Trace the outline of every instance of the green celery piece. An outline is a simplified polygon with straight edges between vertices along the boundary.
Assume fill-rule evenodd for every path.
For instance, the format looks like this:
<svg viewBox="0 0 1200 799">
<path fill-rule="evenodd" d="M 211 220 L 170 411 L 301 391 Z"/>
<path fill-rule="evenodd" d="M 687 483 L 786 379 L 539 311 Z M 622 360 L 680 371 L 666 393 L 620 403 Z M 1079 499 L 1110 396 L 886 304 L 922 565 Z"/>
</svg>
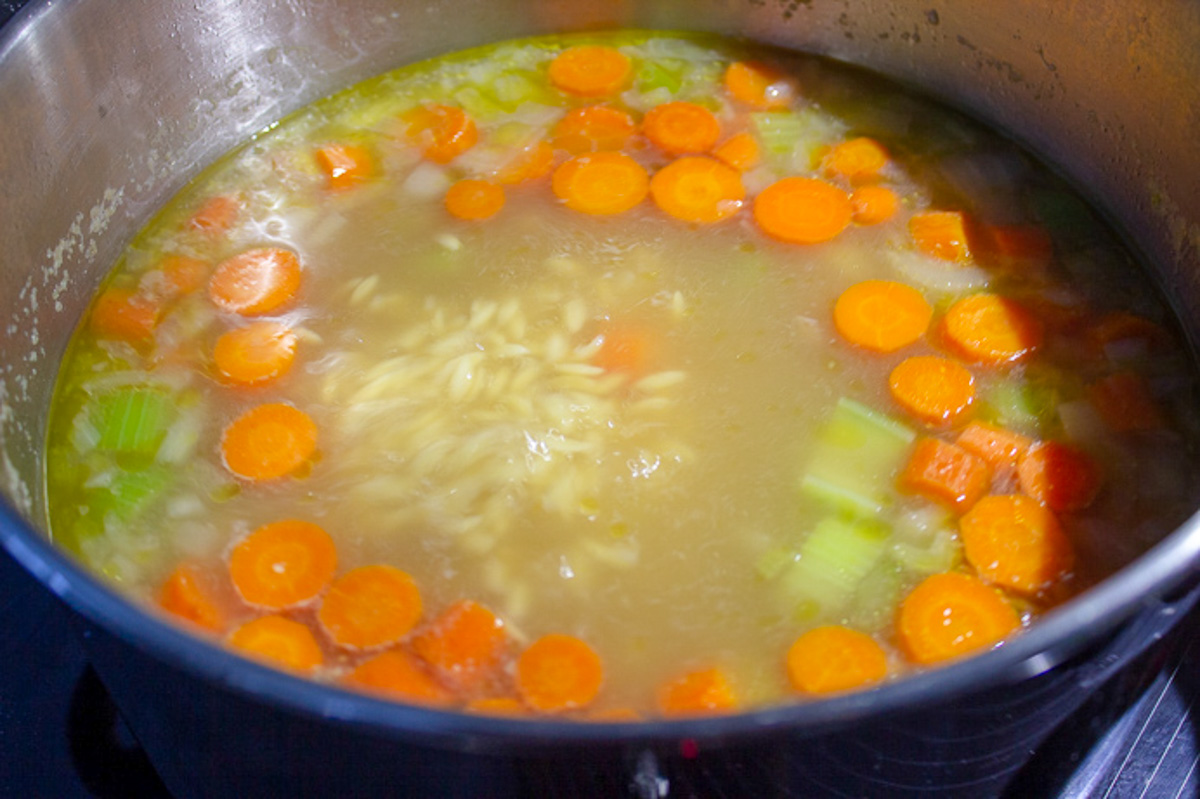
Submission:
<svg viewBox="0 0 1200 799">
<path fill-rule="evenodd" d="M 900 565 L 910 572 L 922 575 L 929 575 L 951 571 L 960 563 L 962 555 L 962 545 L 949 530 L 937 531 L 926 547 L 907 542 L 896 543 L 892 549 L 893 556 Z"/>
<path fill-rule="evenodd" d="M 775 155 L 790 155 L 804 135 L 806 127 L 803 119 L 795 112 L 757 112 L 750 115 L 752 125 L 765 150 Z"/>
<path fill-rule="evenodd" d="M 801 109 L 796 111 L 777 111 L 755 112 L 750 115 L 752 126 L 769 157 L 776 161 L 783 161 L 785 167 L 806 171 L 812 168 L 818 149 L 835 143 L 841 139 L 845 132 L 844 128 L 811 109 Z"/>
<path fill-rule="evenodd" d="M 156 499 L 162 495 L 171 482 L 171 470 L 160 467 L 145 470 L 133 471 L 122 471 L 106 490 L 108 496 L 104 498 L 110 505 L 110 509 L 122 522 L 127 522 L 138 516 Z"/>
<path fill-rule="evenodd" d="M 116 390 L 101 397 L 95 407 L 97 428 L 101 429 L 97 449 L 124 454 L 153 456 L 156 451 L 173 419 L 173 406 L 170 398 L 164 390 L 141 387 L 127 387 Z"/>
<path fill-rule="evenodd" d="M 1035 385 L 1014 380 L 1006 380 L 996 384 L 986 394 L 983 405 L 984 415 L 999 425 L 1013 428 L 1029 433 L 1040 433 L 1053 421 L 1059 399 L 1057 390 L 1047 385 Z"/>
<path fill-rule="evenodd" d="M 877 523 L 832 516 L 821 520 L 801 545 L 798 560 L 782 577 L 781 585 L 790 600 L 810 608 L 814 603 L 823 615 L 843 608 L 855 594 L 863 580 L 874 568 L 886 551 L 890 538 L 890 530 Z"/>
<path fill-rule="evenodd" d="M 638 91 L 645 93 L 660 88 L 664 88 L 673 95 L 679 92 L 683 84 L 682 74 L 687 64 L 675 59 L 665 59 L 663 60 L 647 60 L 642 63 L 636 75 L 635 82 Z"/>
<path fill-rule="evenodd" d="M 454 98 L 466 113 L 477 121 L 486 121 L 507 114 L 507 109 L 488 94 L 475 87 L 469 86 L 458 90 L 454 94 Z"/>
<path fill-rule="evenodd" d="M 827 505 L 861 516 L 876 516 L 882 512 L 890 494 L 896 471 L 915 436 L 911 429 L 888 416 L 847 398 L 841 398 L 836 406 L 832 416 L 817 436 L 808 468 L 801 482 L 801 489 L 807 495 Z"/>
</svg>

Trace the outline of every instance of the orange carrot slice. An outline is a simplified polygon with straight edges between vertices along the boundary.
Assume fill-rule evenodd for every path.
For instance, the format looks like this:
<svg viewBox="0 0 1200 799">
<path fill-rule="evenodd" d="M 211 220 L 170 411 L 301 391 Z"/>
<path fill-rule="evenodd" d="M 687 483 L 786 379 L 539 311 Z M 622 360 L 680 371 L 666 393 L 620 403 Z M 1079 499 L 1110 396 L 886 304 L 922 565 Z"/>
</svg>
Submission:
<svg viewBox="0 0 1200 799">
<path fill-rule="evenodd" d="M 754 168 L 761 162 L 761 151 L 758 143 L 754 136 L 748 132 L 742 132 L 732 136 L 713 150 L 713 155 L 721 161 L 740 172 L 744 172 Z"/>
<path fill-rule="evenodd" d="M 637 127 L 632 117 L 623 111 L 608 106 L 594 105 L 575 109 L 569 112 L 558 122 L 553 130 L 554 146 L 575 155 L 587 152 L 604 151 L 618 151 L 625 147 L 631 137 L 635 134 Z"/>
<path fill-rule="evenodd" d="M 436 163 L 447 163 L 473 147 L 478 142 L 478 130 L 474 120 L 460 108 L 438 104 L 429 104 L 412 109 L 402 117 L 406 125 L 406 134 L 422 151 L 426 158 Z"/>
<path fill-rule="evenodd" d="M 492 178 L 499 184 L 517 184 L 541 178 L 550 172 L 553 165 L 554 149 L 548 142 L 538 141 L 519 150 L 514 157 L 492 174 Z"/>
<path fill-rule="evenodd" d="M 988 648 L 1019 627 L 1019 616 L 997 591 L 975 578 L 959 573 L 943 573 L 926 578 L 901 603 L 897 621 L 897 637 L 907 657 L 918 664 L 933 664 Z"/>
<path fill-rule="evenodd" d="M 721 714 L 735 711 L 740 706 L 733 687 L 724 671 L 716 666 L 683 675 L 662 685 L 657 692 L 657 705 L 663 716 L 674 717 Z"/>
<path fill-rule="evenodd" d="M 658 171 L 650 181 L 650 192 L 658 207 L 673 217 L 689 222 L 709 224 L 729 218 L 742 207 L 745 191 L 738 172 L 730 166 L 711 158 L 694 156 L 680 158 Z"/>
<path fill-rule="evenodd" d="M 242 209 L 242 199 L 236 194 L 215 195 L 205 201 L 189 220 L 187 224 L 189 228 L 215 236 L 223 233 L 232 227 Z"/>
<path fill-rule="evenodd" d="M 245 386 L 258 385 L 280 377 L 289 371 L 294 360 L 298 338 L 295 332 L 281 323 L 272 321 L 257 321 L 243 328 L 236 328 L 221 335 L 214 345 L 213 356 L 214 367 L 219 377 L 226 382 Z"/>
<path fill-rule="evenodd" d="M 859 225 L 870 226 L 883 223 L 894 216 L 899 206 L 899 199 L 894 191 L 888 187 L 875 185 L 868 185 L 855 188 L 850 197 L 853 221 Z"/>
<path fill-rule="evenodd" d="M 289 405 L 278 403 L 258 405 L 240 416 L 225 429 L 220 446 L 225 465 L 234 475 L 249 480 L 269 480 L 283 477 L 294 473 L 311 460 L 316 448 L 317 427 L 307 414 Z"/>
<path fill-rule="evenodd" d="M 304 624 L 276 615 L 259 618 L 242 625 L 233 631 L 228 638 L 229 645 L 241 652 L 270 665 L 300 672 L 308 672 L 323 664 L 324 658 L 320 647 L 310 629 Z"/>
<path fill-rule="evenodd" d="M 760 228 L 770 236 L 789 243 L 812 244 L 828 241 L 840 234 L 850 223 L 853 211 L 849 196 L 839 188 L 825 181 L 801 177 L 787 177 L 769 186 L 758 195 L 754 203 L 754 217 Z"/>
<path fill-rule="evenodd" d="M 1005 495 L 984 497 L 960 519 L 960 533 L 966 559 L 984 580 L 1026 595 L 1035 595 L 1063 577 L 1070 571 L 1074 561 L 1073 549 L 1054 514 L 1031 497 L 1020 495 Z"/>
<path fill-rule="evenodd" d="M 418 704 L 443 707 L 454 703 L 455 697 L 422 668 L 417 660 L 405 652 L 391 649 L 363 662 L 343 678 L 343 684 L 383 695 L 393 699 Z"/>
<path fill-rule="evenodd" d="M 224 626 L 225 621 L 214 596 L 214 592 L 202 572 L 194 566 L 184 564 L 177 567 L 165 580 L 159 590 L 158 603 L 164 610 L 199 627 L 212 631 L 220 631 Z"/>
<path fill-rule="evenodd" d="M 1023 492 L 1057 512 L 1080 510 L 1087 507 L 1096 499 L 1102 485 L 1101 473 L 1097 464 L 1090 456 L 1075 447 L 1056 441 L 1047 441 L 1034 444 L 1024 454 L 1018 463 L 1018 474 Z"/>
<path fill-rule="evenodd" d="M 823 160 L 822 167 L 827 175 L 845 178 L 853 183 L 869 181 L 877 178 L 879 173 L 889 162 L 888 152 L 876 141 L 866 137 L 859 137 L 838 144 L 829 151 Z"/>
<path fill-rule="evenodd" d="M 915 214 L 909 219 L 909 229 L 911 237 L 919 250 L 929 256 L 956 263 L 964 263 L 970 260 L 971 256 L 967 234 L 965 216 L 960 212 L 928 211 Z"/>
<path fill-rule="evenodd" d="M 283 307 L 293 299 L 300 288 L 301 268 L 297 254 L 290 250 L 274 247 L 250 249 L 227 259 L 218 265 L 209 282 L 209 294 L 212 301 L 223 311 L 245 315 L 255 315 L 267 313 Z"/>
<path fill-rule="evenodd" d="M 966 413 L 974 401 L 975 391 L 975 380 L 971 372 L 957 362 L 949 359 L 935 356 L 915 356 L 903 360 L 889 375 L 889 389 L 896 402 L 912 415 L 932 425 L 950 425 Z"/>
<path fill-rule="evenodd" d="M 337 555 L 335 544 L 327 532 L 316 524 L 300 520 L 290 519 L 263 525 L 241 540 L 230 552 L 229 571 L 233 584 L 244 601 L 255 606 L 271 609 L 283 609 L 309 602 L 328 586 L 336 569 Z"/>
<path fill-rule="evenodd" d="M 150 298 L 124 288 L 110 287 L 98 296 L 90 312 L 89 327 L 99 338 L 121 340 L 139 347 L 147 345 L 152 341 L 161 313 L 161 306 Z"/>
<path fill-rule="evenodd" d="M 898 482 L 902 490 L 921 495 L 947 506 L 959 513 L 965 512 L 987 494 L 991 483 L 991 472 L 986 462 L 962 448 L 935 438 L 922 438 L 915 445 L 908 461 L 901 473 Z"/>
<path fill-rule="evenodd" d="M 1021 434 L 980 421 L 971 421 L 960 433 L 956 442 L 958 446 L 982 459 L 994 469 L 1015 468 L 1019 460 L 1033 443 L 1032 439 Z"/>
<path fill-rule="evenodd" d="M 209 264 L 199 259 L 176 254 L 165 256 L 156 268 L 144 274 L 139 282 L 138 293 L 152 302 L 168 303 L 194 292 L 203 286 L 207 280 L 209 271 Z"/>
<path fill-rule="evenodd" d="M 1115 431 L 1122 432 L 1155 430 L 1165 427 L 1165 417 L 1145 378 L 1135 372 L 1123 371 L 1109 375 L 1088 386 L 1088 398 L 1106 424 Z"/>
<path fill-rule="evenodd" d="M 361 567 L 346 573 L 332 583 L 318 611 L 318 618 L 323 628 L 338 645 L 352 649 L 368 649 L 392 644 L 400 640 L 414 627 L 421 617 L 422 604 L 419 590 L 409 574 L 390 566 L 381 564 Z"/>
<path fill-rule="evenodd" d="M 461 691 L 477 692 L 501 664 L 508 645 L 504 624 L 487 607 L 470 600 L 462 600 L 451 605 L 412 640 L 412 647 L 415 653 L 432 668 L 434 672 L 445 684 L 454 686 Z"/>
<path fill-rule="evenodd" d="M 599 656 L 582 640 L 568 635 L 550 634 L 538 639 L 521 654 L 516 666 L 517 688 L 525 704 L 538 712 L 551 713 L 585 707 L 591 703 L 599 692 L 603 681 L 603 668 Z"/>
<path fill-rule="evenodd" d="M 615 48 L 606 46 L 576 46 L 564 50 L 551 61 L 548 70 L 549 79 L 554 86 L 567 93 L 584 97 L 596 97 L 614 94 L 622 90 L 628 84 L 632 69 L 630 59 Z"/>
<path fill-rule="evenodd" d="M 815 628 L 801 635 L 788 650 L 786 658 L 787 671 L 791 684 L 796 690 L 810 694 L 827 694 L 857 689 L 877 683 L 885 678 L 888 670 L 887 657 L 881 646 L 871 637 L 861 632 L 842 626 L 830 625 Z"/>
<path fill-rule="evenodd" d="M 762 110 L 777 110 L 784 109 L 791 105 L 797 94 L 795 82 L 776 69 L 760 63 L 739 61 L 730 64 L 724 75 L 724 83 L 727 90 L 735 99 L 755 109 Z"/>
<path fill-rule="evenodd" d="M 942 329 L 948 342 L 960 356 L 968 360 L 993 365 L 1017 362 L 1029 357 L 1041 346 L 1044 334 L 1041 323 L 1023 307 L 1015 301 L 991 293 L 980 293 L 965 297 L 952 305 L 943 318 Z"/>
<path fill-rule="evenodd" d="M 715 115 L 703 106 L 683 101 L 673 101 L 656 106 L 645 114 L 642 124 L 643 132 L 650 141 L 669 155 L 701 154 L 710 151 L 717 143 L 721 135 L 720 125 Z"/>
<path fill-rule="evenodd" d="M 363 146 L 345 143 L 333 143 L 320 147 L 316 152 L 316 159 L 326 177 L 328 188 L 334 191 L 343 191 L 356 186 L 369 178 L 373 170 L 373 160 L 369 151 Z"/>
<path fill-rule="evenodd" d="M 474 179 L 465 179 L 457 182 L 450 187 L 445 196 L 444 201 L 447 211 L 454 216 L 466 220 L 479 220 L 492 217 L 502 209 L 505 203 L 505 192 L 499 185 L 487 181 Z"/>
<path fill-rule="evenodd" d="M 599 350 L 593 360 L 595 364 L 609 371 L 622 371 L 636 373 L 645 371 L 647 364 L 653 360 L 655 347 L 651 336 L 647 330 L 629 324 L 615 324 L 603 332 L 603 341 Z"/>
<path fill-rule="evenodd" d="M 932 308 L 918 290 L 901 283 L 882 280 L 868 280 L 853 285 L 841 294 L 834 307 L 834 323 L 839 334 L 851 343 L 876 352 L 892 352 L 918 341 L 925 333 L 932 318 Z"/>
<path fill-rule="evenodd" d="M 621 153 L 604 151 L 576 156 L 563 164 L 555 171 L 552 182 L 554 192 L 571 209 L 595 215 L 611 215 L 630 210 L 644 199 L 649 189 L 649 179 L 644 168 L 630 157 Z"/>
</svg>

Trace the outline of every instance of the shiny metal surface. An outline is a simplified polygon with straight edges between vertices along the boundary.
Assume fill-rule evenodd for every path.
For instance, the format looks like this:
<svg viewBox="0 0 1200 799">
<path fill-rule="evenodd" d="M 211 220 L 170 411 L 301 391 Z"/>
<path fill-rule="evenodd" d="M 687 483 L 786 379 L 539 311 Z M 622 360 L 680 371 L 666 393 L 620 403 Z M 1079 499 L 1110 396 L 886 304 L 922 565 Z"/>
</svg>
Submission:
<svg viewBox="0 0 1200 799">
<path fill-rule="evenodd" d="M 0 488 L 11 512 L 0 512 L 0 541 L 49 586 L 87 615 L 106 615 L 122 605 L 32 531 L 43 526 L 40 449 L 57 362 L 88 296 L 128 239 L 173 192 L 222 152 L 297 107 L 375 73 L 434 54 L 512 36 L 615 25 L 716 31 L 829 55 L 887 73 L 919 86 L 1014 134 L 1080 184 L 1145 253 L 1195 342 L 1200 331 L 1200 158 L 1194 141 L 1200 118 L 1200 3 L 1189 1 L 1063 3 L 1015 0 L 968 4 L 903 0 L 409 0 L 208 2 L 61 0 L 32 5 L 0 35 L 0 320 Z M 764 716 L 746 724 L 766 726 L 862 716 L 989 680 L 1010 680 L 1042 671 L 1135 612 L 1159 607 L 1157 596 L 1191 578 L 1200 557 L 1200 533 L 1194 520 L 1119 575 L 1052 615 L 1031 633 L 986 657 L 877 692 L 869 705 L 855 697 Z M 199 645 L 127 608 L 117 633 L 155 636 L 151 649 L 166 657 L 184 656 Z M 238 673 L 228 656 L 206 675 L 300 702 L 259 669 Z M 334 692 L 313 688 L 307 696 L 333 714 L 372 716 L 371 702 L 331 699 Z"/>
</svg>

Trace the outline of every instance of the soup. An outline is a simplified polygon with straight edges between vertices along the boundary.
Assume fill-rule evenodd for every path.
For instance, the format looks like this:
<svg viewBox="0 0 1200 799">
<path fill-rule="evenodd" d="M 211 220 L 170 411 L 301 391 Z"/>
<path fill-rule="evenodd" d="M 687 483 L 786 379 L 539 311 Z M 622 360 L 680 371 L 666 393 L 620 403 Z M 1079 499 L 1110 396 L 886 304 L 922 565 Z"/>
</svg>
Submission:
<svg viewBox="0 0 1200 799">
<path fill-rule="evenodd" d="M 52 412 L 47 477 L 52 535 L 135 600 L 267 664 L 406 701 L 477 712 L 603 720 L 725 712 L 870 687 L 1002 644 L 1045 611 L 1118 568 L 1189 515 L 1196 492 L 1192 373 L 1164 308 L 1117 240 L 1067 187 L 1012 144 L 886 82 L 825 61 L 693 36 L 627 32 L 502 43 L 385 74 L 292 115 L 206 171 L 138 234 L 96 298 L 67 352 Z"/>
</svg>

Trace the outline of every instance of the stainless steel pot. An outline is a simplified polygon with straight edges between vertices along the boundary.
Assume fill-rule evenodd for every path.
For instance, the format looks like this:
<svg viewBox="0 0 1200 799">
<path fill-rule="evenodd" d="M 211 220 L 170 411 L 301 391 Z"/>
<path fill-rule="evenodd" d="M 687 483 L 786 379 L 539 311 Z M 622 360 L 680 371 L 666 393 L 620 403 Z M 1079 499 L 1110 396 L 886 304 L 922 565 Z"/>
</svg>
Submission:
<svg viewBox="0 0 1200 799">
<path fill-rule="evenodd" d="M 1189 1 L 1063 3 L 1015 0 L 968 4 L 929 0 L 360 0 L 352 3 L 293 0 L 166 2 L 159 0 L 49 0 L 31 5 L 0 33 L 0 485 L 0 538 L 5 548 L 75 611 L 96 667 L 173 790 L 190 794 L 276 789 L 297 775 L 298 792 L 343 784 L 367 762 L 369 779 L 386 772 L 409 788 L 487 776 L 488 793 L 501 794 L 508 772 L 496 765 L 499 752 L 555 761 L 581 754 L 632 769 L 632 784 L 654 796 L 656 757 L 682 739 L 707 749 L 839 733 L 897 718 L 936 720 L 964 703 L 1028 691 L 1049 675 L 1069 674 L 1075 685 L 1101 681 L 1122 659 L 1144 648 L 1193 597 L 1188 593 L 1200 558 L 1200 528 L 1195 517 L 1109 580 L 1049 615 L 1033 630 L 993 653 L 868 693 L 726 718 L 690 722 L 595 726 L 473 718 L 391 705 L 306 682 L 247 663 L 164 625 L 122 601 L 48 543 L 41 473 L 47 408 L 58 360 L 87 299 L 131 234 L 202 166 L 286 112 L 366 77 L 424 57 L 501 38 L 580 28 L 631 26 L 715 31 L 825 54 L 893 75 L 1012 133 L 1082 186 L 1144 255 L 1194 343 L 1200 330 L 1200 93 L 1200 3 Z M 221 778 L 192 779 L 198 764 L 217 758 Z"/>
</svg>

